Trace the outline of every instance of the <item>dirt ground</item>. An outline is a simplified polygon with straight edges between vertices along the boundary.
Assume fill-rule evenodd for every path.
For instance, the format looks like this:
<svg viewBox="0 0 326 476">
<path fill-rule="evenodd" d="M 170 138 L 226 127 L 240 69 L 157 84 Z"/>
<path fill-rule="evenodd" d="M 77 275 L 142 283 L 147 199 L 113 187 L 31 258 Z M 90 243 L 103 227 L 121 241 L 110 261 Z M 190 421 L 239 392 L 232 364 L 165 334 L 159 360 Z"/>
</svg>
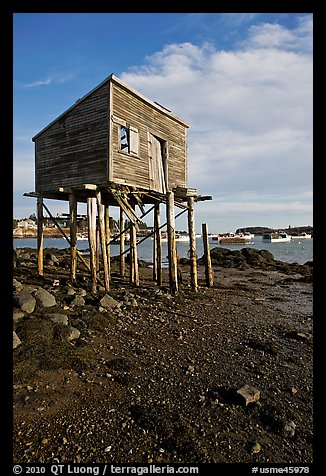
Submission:
<svg viewBox="0 0 326 476">
<path fill-rule="evenodd" d="M 56 304 L 50 308 L 35 307 L 34 312 L 22 316 L 14 322 L 14 328 L 22 343 L 14 349 L 13 432 L 14 462 L 107 463 L 271 463 L 304 464 L 313 462 L 313 301 L 311 273 L 301 273 L 277 269 L 214 267 L 214 288 L 205 287 L 203 267 L 199 266 L 199 292 L 192 292 L 189 285 L 189 266 L 182 266 L 183 283 L 177 296 L 170 296 L 167 284 L 167 270 L 164 270 L 164 286 L 160 289 L 152 283 L 150 268 L 140 267 L 141 285 L 136 288 L 120 277 L 113 265 L 110 295 L 120 303 L 118 308 L 104 312 L 98 301 L 106 294 L 102 289 L 95 295 L 91 295 L 89 280 L 80 276 L 74 289 L 83 295 L 85 302 L 83 306 L 72 305 L 73 295 L 69 294 L 69 268 L 63 265 L 65 257 L 61 251 L 55 252 L 60 263 L 45 265 L 44 279 L 36 276 L 36 252 L 23 250 L 14 271 L 14 278 L 24 286 L 29 285 L 31 290 L 40 286 L 56 296 Z M 79 337 L 69 341 L 65 338 L 64 326 L 49 320 L 49 313 L 66 314 L 70 325 L 79 330 Z"/>
</svg>

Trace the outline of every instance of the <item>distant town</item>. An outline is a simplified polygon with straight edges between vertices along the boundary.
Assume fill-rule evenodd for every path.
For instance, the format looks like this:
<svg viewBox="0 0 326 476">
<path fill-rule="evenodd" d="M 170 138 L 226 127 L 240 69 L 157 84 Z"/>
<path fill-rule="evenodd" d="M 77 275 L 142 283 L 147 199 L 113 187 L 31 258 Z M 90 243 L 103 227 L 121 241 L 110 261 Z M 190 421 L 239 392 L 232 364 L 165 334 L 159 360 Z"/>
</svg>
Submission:
<svg viewBox="0 0 326 476">
<path fill-rule="evenodd" d="M 13 238 L 22 238 L 37 237 L 37 219 L 34 213 L 27 218 L 21 219 L 13 219 Z M 51 218 L 45 217 L 44 220 L 44 237 L 62 237 L 61 232 Z M 246 227 L 244 228 L 239 228 L 234 232 L 239 233 L 249 232 L 255 235 L 261 235 L 274 232 L 280 230 L 280 228 L 258 227 Z M 305 233 L 313 235 L 313 226 L 305 226 L 291 227 L 290 225 L 286 228 L 281 228 L 284 231 L 290 235 Z M 69 234 L 70 225 L 68 214 L 62 214 L 55 217 L 57 223 L 65 232 Z M 77 215 L 77 225 L 79 234 L 87 232 L 87 219 L 86 215 Z M 149 226 L 144 222 L 140 222 L 138 236 L 145 236 L 153 231 L 153 227 Z M 119 233 L 119 222 L 110 217 L 110 229 L 112 234 Z M 126 219 L 125 228 L 130 224 Z"/>
</svg>

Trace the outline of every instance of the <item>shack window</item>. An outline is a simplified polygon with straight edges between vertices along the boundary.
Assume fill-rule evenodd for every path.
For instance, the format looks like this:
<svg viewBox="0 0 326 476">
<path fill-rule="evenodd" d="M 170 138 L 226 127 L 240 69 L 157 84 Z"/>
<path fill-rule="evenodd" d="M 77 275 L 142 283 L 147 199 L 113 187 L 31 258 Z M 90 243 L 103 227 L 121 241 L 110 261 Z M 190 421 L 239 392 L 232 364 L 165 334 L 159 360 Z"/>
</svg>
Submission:
<svg viewBox="0 0 326 476">
<path fill-rule="evenodd" d="M 120 151 L 124 153 L 133 155 L 138 156 L 139 150 L 139 131 L 135 127 L 129 126 L 129 127 L 120 125 Z"/>
</svg>

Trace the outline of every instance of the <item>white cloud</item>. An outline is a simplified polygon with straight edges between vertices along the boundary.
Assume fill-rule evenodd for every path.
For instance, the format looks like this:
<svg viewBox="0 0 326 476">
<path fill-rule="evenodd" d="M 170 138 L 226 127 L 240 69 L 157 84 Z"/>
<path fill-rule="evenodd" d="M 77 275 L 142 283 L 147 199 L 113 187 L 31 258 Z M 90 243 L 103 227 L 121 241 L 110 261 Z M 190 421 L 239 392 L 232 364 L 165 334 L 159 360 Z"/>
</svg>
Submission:
<svg viewBox="0 0 326 476">
<path fill-rule="evenodd" d="M 170 109 L 190 124 L 188 138 L 189 186 L 198 188 L 201 193 L 217 197 L 221 191 L 225 194 L 225 202 L 218 204 L 230 213 L 231 209 L 240 216 L 243 210 L 259 211 L 265 209 L 267 216 L 285 209 L 291 215 L 312 212 L 312 204 L 301 206 L 299 201 L 289 199 L 289 195 L 307 193 L 312 189 L 312 56 L 308 53 L 312 38 L 311 18 L 301 18 L 296 29 L 288 30 L 280 25 L 264 24 L 250 28 L 248 41 L 242 43 L 236 51 L 221 51 L 207 43 L 199 46 L 188 43 L 167 45 L 159 52 L 146 58 L 146 65 L 132 68 L 121 75 L 122 79 L 147 96 Z M 249 207 L 243 196 L 248 191 L 255 192 L 260 205 Z M 274 195 L 282 198 L 278 204 L 270 198 Z M 230 199 L 236 194 L 239 206 Z M 208 208 L 217 208 L 212 201 Z"/>
</svg>

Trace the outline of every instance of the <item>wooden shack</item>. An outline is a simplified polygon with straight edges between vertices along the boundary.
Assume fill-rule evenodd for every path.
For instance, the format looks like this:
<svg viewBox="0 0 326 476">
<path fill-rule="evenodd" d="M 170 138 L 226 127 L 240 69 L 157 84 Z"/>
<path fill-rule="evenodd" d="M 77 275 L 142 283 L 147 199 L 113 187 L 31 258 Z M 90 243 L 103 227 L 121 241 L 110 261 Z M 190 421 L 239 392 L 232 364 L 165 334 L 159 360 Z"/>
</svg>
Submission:
<svg viewBox="0 0 326 476">
<path fill-rule="evenodd" d="M 138 224 L 147 213 L 144 208 L 144 204 L 153 204 L 154 214 L 154 271 L 156 282 L 161 283 L 160 203 L 165 203 L 167 207 L 167 228 L 169 239 L 169 265 L 171 289 L 173 293 L 178 290 L 174 233 L 174 207 L 178 206 L 189 212 L 189 227 L 192 262 L 193 287 L 197 289 L 194 216 L 193 209 L 195 201 L 212 197 L 200 197 L 195 189 L 187 188 L 187 134 L 188 124 L 161 105 L 145 97 L 112 74 L 100 84 L 69 108 L 32 138 L 35 143 L 35 191 L 24 195 L 38 197 L 38 221 L 39 227 L 38 240 L 39 274 L 43 274 L 43 238 L 42 234 L 43 208 L 55 220 L 44 203 L 45 198 L 69 201 L 70 211 L 70 237 L 66 237 L 71 246 L 71 277 L 73 282 L 76 277 L 76 259 L 79 254 L 76 247 L 76 219 L 78 202 L 87 202 L 88 234 L 90 249 L 90 267 L 93 291 L 96 292 L 96 280 L 98 273 L 95 268 L 96 240 L 96 226 L 99 231 L 104 269 L 105 287 L 109 289 L 110 263 L 109 206 L 120 206 L 120 224 L 125 216 L 130 220 L 131 254 L 130 281 L 138 285 L 137 248 L 136 232 Z M 121 273 L 124 273 L 124 230 L 120 229 Z M 140 217 L 136 211 L 137 204 L 142 213 Z"/>
<path fill-rule="evenodd" d="M 187 179 L 187 124 L 164 107 L 144 97 L 115 76 L 111 75 L 32 138 L 35 143 L 35 184 L 37 193 L 57 192 L 60 187 L 78 188 L 87 183 L 96 184 L 100 187 L 105 186 L 110 182 L 137 187 L 162 193 L 177 186 L 186 187 Z"/>
</svg>

